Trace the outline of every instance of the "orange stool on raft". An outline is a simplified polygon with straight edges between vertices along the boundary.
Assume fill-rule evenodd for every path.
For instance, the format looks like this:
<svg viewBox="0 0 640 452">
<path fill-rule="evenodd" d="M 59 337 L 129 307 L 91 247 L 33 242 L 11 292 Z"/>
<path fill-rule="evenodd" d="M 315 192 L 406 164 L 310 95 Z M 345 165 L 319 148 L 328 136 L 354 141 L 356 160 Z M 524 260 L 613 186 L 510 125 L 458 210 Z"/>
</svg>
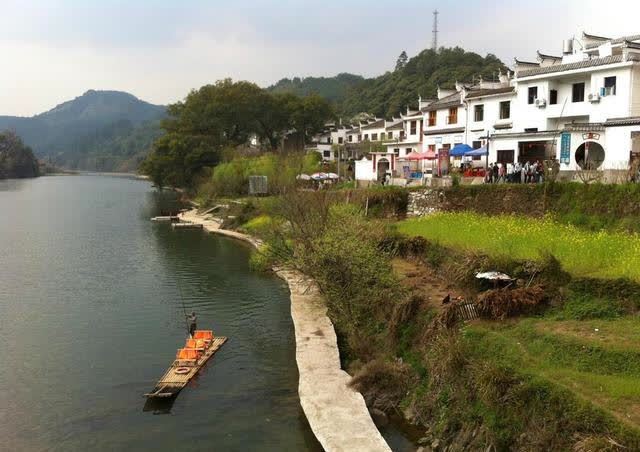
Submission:
<svg viewBox="0 0 640 452">
<path fill-rule="evenodd" d="M 205 347 L 205 343 L 204 339 L 187 339 L 186 341 L 185 348 L 188 349 L 195 349 L 199 351 L 203 351 Z"/>
<path fill-rule="evenodd" d="M 204 341 L 207 347 L 210 343 L 211 343 L 214 337 L 213 332 L 212 330 L 196 330 L 193 335 L 193 339 L 200 340 L 204 340 Z"/>
<path fill-rule="evenodd" d="M 199 351 L 195 349 L 189 348 L 178 349 L 176 356 L 176 360 L 182 362 L 184 361 L 192 363 L 196 363 L 199 357 Z"/>
</svg>

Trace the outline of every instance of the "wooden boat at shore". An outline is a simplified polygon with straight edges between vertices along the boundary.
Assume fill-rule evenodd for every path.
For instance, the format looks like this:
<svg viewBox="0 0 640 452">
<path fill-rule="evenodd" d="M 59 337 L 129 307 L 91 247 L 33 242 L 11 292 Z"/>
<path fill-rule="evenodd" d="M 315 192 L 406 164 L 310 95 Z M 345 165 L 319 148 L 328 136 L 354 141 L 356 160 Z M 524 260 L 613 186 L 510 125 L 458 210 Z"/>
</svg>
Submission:
<svg viewBox="0 0 640 452">
<path fill-rule="evenodd" d="M 195 223 L 189 222 L 179 221 L 181 222 L 175 222 L 171 224 L 172 228 L 177 229 L 202 229 L 203 225 L 199 223 Z"/>
<path fill-rule="evenodd" d="M 151 221 L 158 222 L 176 222 L 180 221 L 180 220 L 179 216 L 175 215 L 172 215 L 168 216 L 156 216 L 151 218 Z"/>
<path fill-rule="evenodd" d="M 188 384 L 191 379 L 195 377 L 206 363 L 221 347 L 227 341 L 227 337 L 215 337 L 212 331 L 208 330 L 196 330 L 192 339 L 187 339 L 184 348 L 178 349 L 175 360 L 169 368 L 157 383 L 151 392 L 143 395 L 148 398 L 169 398 L 174 397 Z"/>
</svg>

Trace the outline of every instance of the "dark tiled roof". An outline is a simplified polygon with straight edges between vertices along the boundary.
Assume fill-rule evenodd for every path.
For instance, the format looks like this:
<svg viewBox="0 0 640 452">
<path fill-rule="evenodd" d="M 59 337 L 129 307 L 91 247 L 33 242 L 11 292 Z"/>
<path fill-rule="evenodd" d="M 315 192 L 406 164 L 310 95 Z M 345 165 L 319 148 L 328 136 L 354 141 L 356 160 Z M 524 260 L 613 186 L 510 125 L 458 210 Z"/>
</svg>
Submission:
<svg viewBox="0 0 640 452">
<path fill-rule="evenodd" d="M 432 103 L 425 107 L 421 110 L 422 112 L 431 111 L 462 105 L 461 100 L 461 93 L 457 92 L 456 93 L 446 96 L 439 100 Z"/>
<path fill-rule="evenodd" d="M 520 71 L 516 73 L 517 78 L 521 78 L 544 74 L 580 69 L 584 68 L 600 66 L 628 61 L 639 61 L 638 57 L 633 55 L 628 55 L 626 61 L 624 55 L 614 55 L 606 57 L 591 59 L 573 63 L 555 65 L 551 66 L 535 68 Z"/>
<path fill-rule="evenodd" d="M 607 120 L 604 124 L 605 127 L 621 126 L 632 125 L 640 125 L 640 117 L 627 117 L 625 118 L 612 118 Z"/>
<path fill-rule="evenodd" d="M 558 56 L 555 56 L 541 53 L 540 51 L 537 51 L 537 54 L 539 58 L 543 59 L 562 60 L 562 57 Z"/>
<path fill-rule="evenodd" d="M 457 133 L 464 132 L 465 128 L 463 127 L 458 127 L 456 128 L 440 129 L 430 130 L 424 131 L 424 135 L 435 135 L 451 133 Z"/>
<path fill-rule="evenodd" d="M 539 67 L 539 63 L 537 62 L 530 62 L 522 60 L 518 60 L 517 58 L 514 58 L 516 65 L 523 65 Z"/>
<path fill-rule="evenodd" d="M 512 138 L 519 137 L 532 139 L 555 136 L 557 135 L 562 131 L 552 130 L 547 131 L 525 132 L 513 132 L 497 133 L 491 136 L 497 138 Z"/>
<path fill-rule="evenodd" d="M 385 124 L 385 120 L 384 119 L 380 119 L 372 122 L 365 125 L 361 126 L 361 130 L 366 130 L 370 129 L 383 128 Z"/>
<path fill-rule="evenodd" d="M 390 126 L 386 127 L 387 130 L 401 130 L 404 128 L 403 123 L 402 121 L 399 122 Z"/>
<path fill-rule="evenodd" d="M 605 37 L 597 35 L 589 34 L 583 31 L 582 34 L 583 38 L 588 39 L 604 41 L 610 40 L 610 38 Z"/>
<path fill-rule="evenodd" d="M 605 42 L 609 42 L 612 44 L 619 44 L 625 41 L 635 41 L 640 40 L 640 34 L 635 34 L 637 35 L 632 35 L 614 39 L 610 39 L 586 35 L 593 39 L 599 39 Z M 603 44 L 602 43 L 596 43 L 588 45 L 584 48 L 589 49 L 593 49 L 598 47 Z"/>
<path fill-rule="evenodd" d="M 466 97 L 467 99 L 474 98 L 478 98 L 487 96 L 515 92 L 514 87 L 503 87 L 505 88 L 485 89 L 480 89 L 469 92 Z"/>
</svg>

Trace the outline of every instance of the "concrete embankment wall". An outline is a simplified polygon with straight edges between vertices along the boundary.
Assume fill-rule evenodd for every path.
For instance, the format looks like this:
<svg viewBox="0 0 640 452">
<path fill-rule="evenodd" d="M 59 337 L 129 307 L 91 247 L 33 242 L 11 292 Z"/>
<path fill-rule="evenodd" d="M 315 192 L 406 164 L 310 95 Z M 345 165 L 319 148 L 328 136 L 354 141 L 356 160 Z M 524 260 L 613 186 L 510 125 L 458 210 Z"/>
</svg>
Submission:
<svg viewBox="0 0 640 452">
<path fill-rule="evenodd" d="M 291 313 L 295 329 L 296 349 L 296 360 L 299 372 L 299 385 L 298 389 L 301 405 L 313 432 L 326 451 L 391 451 L 373 422 L 361 394 L 349 387 L 350 376 L 341 367 L 336 334 L 332 323 L 328 317 L 325 301 L 312 281 L 297 272 L 279 269 L 276 274 L 286 281 L 291 293 Z M 221 229 L 217 221 L 204 219 L 193 210 L 183 214 L 183 220 L 201 224 L 207 231 L 246 241 L 257 248 L 261 244 L 259 240 L 241 233 Z"/>
</svg>

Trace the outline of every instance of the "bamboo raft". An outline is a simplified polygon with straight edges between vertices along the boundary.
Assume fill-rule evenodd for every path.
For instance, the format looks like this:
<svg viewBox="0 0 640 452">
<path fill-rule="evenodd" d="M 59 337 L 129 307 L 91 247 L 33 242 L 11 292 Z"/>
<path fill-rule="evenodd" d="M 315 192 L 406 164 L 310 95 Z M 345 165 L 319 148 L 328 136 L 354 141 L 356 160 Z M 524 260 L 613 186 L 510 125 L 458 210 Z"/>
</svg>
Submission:
<svg viewBox="0 0 640 452">
<path fill-rule="evenodd" d="M 199 223 L 186 222 L 180 221 L 182 222 L 175 222 L 171 224 L 172 228 L 177 229 L 202 229 L 203 225 Z"/>
<path fill-rule="evenodd" d="M 170 398 L 176 396 L 189 382 L 193 378 L 197 375 L 200 370 L 206 363 L 221 347 L 227 341 L 227 337 L 214 337 L 212 331 L 199 330 L 195 332 L 194 339 L 187 339 L 186 347 L 178 350 L 175 360 L 163 376 L 156 384 L 154 389 L 150 392 L 143 395 L 148 398 Z"/>
<path fill-rule="evenodd" d="M 175 215 L 171 215 L 169 216 L 159 216 L 153 217 L 152 216 L 151 221 L 158 222 L 176 222 L 181 221 L 179 217 Z"/>
</svg>

